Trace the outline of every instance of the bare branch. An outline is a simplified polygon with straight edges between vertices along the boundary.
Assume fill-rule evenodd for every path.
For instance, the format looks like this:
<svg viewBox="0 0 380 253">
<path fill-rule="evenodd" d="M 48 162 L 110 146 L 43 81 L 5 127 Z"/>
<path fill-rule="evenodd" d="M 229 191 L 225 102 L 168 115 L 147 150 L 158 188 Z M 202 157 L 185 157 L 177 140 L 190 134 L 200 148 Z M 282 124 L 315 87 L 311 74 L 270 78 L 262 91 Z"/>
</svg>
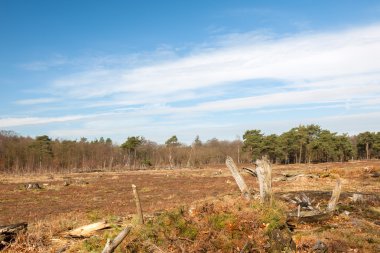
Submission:
<svg viewBox="0 0 380 253">
<path fill-rule="evenodd" d="M 107 242 L 104 249 L 103 249 L 102 253 L 110 253 L 114 252 L 114 251 L 117 247 L 124 239 L 129 233 L 131 229 L 131 226 L 128 226 L 116 236 L 114 240 L 107 239 Z"/>
</svg>

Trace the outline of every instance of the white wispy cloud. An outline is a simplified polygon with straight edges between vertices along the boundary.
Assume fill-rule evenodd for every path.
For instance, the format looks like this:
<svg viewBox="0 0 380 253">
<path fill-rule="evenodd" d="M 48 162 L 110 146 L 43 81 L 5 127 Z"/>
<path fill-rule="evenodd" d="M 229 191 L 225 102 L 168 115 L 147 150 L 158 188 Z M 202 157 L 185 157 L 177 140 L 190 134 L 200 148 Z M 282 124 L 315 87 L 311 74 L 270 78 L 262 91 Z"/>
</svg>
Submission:
<svg viewBox="0 0 380 253">
<path fill-rule="evenodd" d="M 305 110 L 344 108 L 346 112 L 380 105 L 380 24 L 364 26 L 326 32 L 293 34 L 282 37 L 268 33 L 253 32 L 241 34 L 234 33 L 221 36 L 216 41 L 194 46 L 194 50 L 179 53 L 170 47 L 165 47 L 150 55 L 146 53 L 129 56 L 107 57 L 100 57 L 96 64 L 89 63 L 88 59 L 80 61 L 80 71 L 55 77 L 50 83 L 51 100 L 42 98 L 16 101 L 22 105 L 48 103 L 58 98 L 62 101 L 74 101 L 78 108 L 90 111 L 89 115 L 70 115 L 54 117 L 14 118 L 0 119 L 0 127 L 45 124 L 68 121 L 72 122 L 86 119 L 86 123 L 71 129 L 58 128 L 51 131 L 53 135 L 64 136 L 114 133 L 121 134 L 126 131 L 149 136 L 157 133 L 157 129 L 166 132 L 181 129 L 189 134 L 191 129 L 204 127 L 203 132 L 210 131 L 217 124 L 197 121 L 215 113 L 248 110 L 259 112 L 279 112 L 295 106 Z M 310 120 L 314 123 L 338 124 L 339 119 L 305 119 L 282 121 L 283 125 L 306 123 Z M 236 125 L 223 125 L 229 129 L 235 128 L 235 133 L 246 127 L 248 123 L 241 122 Z M 350 118 L 346 114 L 345 127 L 355 124 L 356 117 Z M 372 124 L 374 115 L 363 111 L 364 119 Z M 270 127 L 268 122 L 256 122 L 257 127 Z M 166 117 L 158 123 L 154 118 L 160 116 Z M 169 120 L 169 126 L 162 126 L 163 120 Z M 279 85 L 265 85 L 272 82 Z M 222 124 L 218 131 L 224 128 Z M 103 117 L 106 110 L 107 117 Z"/>
<path fill-rule="evenodd" d="M 93 117 L 92 115 L 69 115 L 71 116 L 51 117 L 26 117 L 4 118 L 0 118 L 0 128 L 15 127 L 20 126 L 31 125 L 35 125 L 46 124 L 64 122 L 81 120 L 83 119 L 87 119 Z"/>
<path fill-rule="evenodd" d="M 32 99 L 24 99 L 15 101 L 16 104 L 23 105 L 28 105 L 43 104 L 55 102 L 59 101 L 58 100 L 57 98 L 34 98 Z"/>
<path fill-rule="evenodd" d="M 188 109 L 192 110 L 207 111 L 219 111 L 234 110 L 251 109 L 267 107 L 274 107 L 292 105 L 314 104 L 319 103 L 333 103 L 340 102 L 344 103 L 349 99 L 358 98 L 365 98 L 370 95 L 380 93 L 380 83 L 377 85 L 368 85 L 364 88 L 359 86 L 353 87 L 335 87 L 323 89 L 317 89 L 302 91 L 293 91 L 278 93 L 267 94 L 267 95 L 238 98 L 229 99 L 212 102 L 203 103 Z M 185 110 L 181 108 L 177 110 Z"/>
<path fill-rule="evenodd" d="M 108 96 L 118 94 L 125 94 L 125 101 L 137 96 L 157 97 L 171 94 L 179 94 L 185 91 L 199 90 L 212 87 L 219 88 L 234 86 L 236 82 L 251 80 L 269 79 L 280 80 L 288 85 L 283 88 L 308 89 L 307 94 L 313 94 L 325 96 L 316 86 L 322 86 L 336 89 L 343 92 L 345 87 L 350 86 L 361 87 L 362 92 L 371 93 L 376 85 L 380 71 L 380 25 L 369 26 L 328 33 L 294 35 L 280 39 L 253 40 L 252 45 L 248 44 L 246 38 L 242 41 L 236 36 L 234 44 L 200 53 L 190 55 L 176 59 L 131 69 L 98 69 L 74 74 L 68 77 L 59 78 L 53 81 L 54 88 L 59 91 L 65 88 L 68 96 L 82 99 L 87 98 Z M 288 95 L 298 99 L 299 92 L 289 92 Z M 272 94 L 276 99 L 279 94 Z M 356 95 L 351 93 L 350 97 Z"/>
</svg>

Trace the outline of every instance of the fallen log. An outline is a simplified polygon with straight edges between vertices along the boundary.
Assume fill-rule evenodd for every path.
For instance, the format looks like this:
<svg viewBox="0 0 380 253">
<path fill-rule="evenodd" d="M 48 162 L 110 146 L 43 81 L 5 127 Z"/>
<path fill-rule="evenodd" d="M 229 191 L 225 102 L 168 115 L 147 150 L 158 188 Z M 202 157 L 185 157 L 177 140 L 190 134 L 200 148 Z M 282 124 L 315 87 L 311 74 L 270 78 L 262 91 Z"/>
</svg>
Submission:
<svg viewBox="0 0 380 253">
<path fill-rule="evenodd" d="M 26 230 L 28 225 L 27 223 L 19 223 L 15 224 L 8 225 L 2 226 L 0 226 L 0 250 L 7 246 L 9 244 L 13 241 L 14 241 L 18 233 L 19 233 Z"/>
<path fill-rule="evenodd" d="M 251 200 L 252 199 L 252 195 L 243 178 L 240 174 L 232 158 L 228 156 L 227 155 L 226 161 L 226 165 L 229 169 L 237 184 L 242 194 L 247 200 Z"/>
<path fill-rule="evenodd" d="M 108 239 L 106 244 L 102 252 L 103 253 L 112 253 L 124 239 L 129 233 L 131 229 L 131 226 L 128 226 L 118 234 L 113 240 L 109 239 Z"/>
<path fill-rule="evenodd" d="M 112 227 L 111 226 L 107 221 L 102 221 L 100 222 L 99 222 L 83 226 L 79 227 L 68 232 L 67 232 L 66 236 L 76 238 L 82 238 L 89 237 L 95 233 L 97 231 Z"/>
<path fill-rule="evenodd" d="M 314 223 L 326 220 L 330 218 L 331 218 L 332 214 L 330 213 L 324 212 L 320 212 L 316 210 L 308 211 L 298 211 L 298 209 L 296 214 L 289 214 L 287 218 L 287 222 L 292 224 L 295 223 Z"/>
</svg>

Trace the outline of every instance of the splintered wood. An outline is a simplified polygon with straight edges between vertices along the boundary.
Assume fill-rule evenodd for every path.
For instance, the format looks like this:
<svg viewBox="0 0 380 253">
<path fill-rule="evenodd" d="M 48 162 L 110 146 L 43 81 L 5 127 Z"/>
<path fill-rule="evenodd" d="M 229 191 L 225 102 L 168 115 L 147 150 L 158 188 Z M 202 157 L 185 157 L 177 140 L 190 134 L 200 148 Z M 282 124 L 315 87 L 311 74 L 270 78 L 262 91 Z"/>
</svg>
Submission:
<svg viewBox="0 0 380 253">
<path fill-rule="evenodd" d="M 336 182 L 336 184 L 334 190 L 333 190 L 331 198 L 329 202 L 326 210 L 327 212 L 331 212 L 335 210 L 336 206 L 340 196 L 342 184 L 341 186 L 341 181 L 339 178 Z"/>
<path fill-rule="evenodd" d="M 106 244 L 102 252 L 103 253 L 112 253 L 124 239 L 129 233 L 131 230 L 131 226 L 128 226 L 119 233 L 113 240 L 109 239 L 108 239 Z"/>
<path fill-rule="evenodd" d="M 247 200 L 251 200 L 252 198 L 251 193 L 245 182 L 243 178 L 240 174 L 232 158 L 228 156 L 227 155 L 226 162 L 226 166 L 228 167 L 232 174 L 242 194 Z"/>
<path fill-rule="evenodd" d="M 301 202 L 295 202 L 299 204 L 296 215 L 292 214 L 289 215 L 287 222 L 297 222 L 295 223 L 302 222 L 317 222 L 328 219 L 332 216 L 338 202 L 340 196 L 342 185 L 341 181 L 339 178 L 336 182 L 335 188 L 333 190 L 331 198 L 325 210 L 321 210 L 315 206 L 315 208 L 311 206 L 311 202 L 303 192 L 304 197 L 302 197 L 302 201 L 299 199 Z M 302 204 L 305 208 L 311 209 L 307 211 L 301 211 Z"/>
<path fill-rule="evenodd" d="M 257 167 L 256 170 L 257 176 L 259 183 L 260 193 L 260 197 L 261 203 L 263 203 L 270 202 L 272 197 L 272 188 L 271 184 L 272 180 L 272 170 L 270 165 L 266 158 L 261 159 L 263 160 L 257 160 L 256 163 Z"/>
<path fill-rule="evenodd" d="M 102 230 L 108 228 L 112 227 L 111 226 L 107 221 L 100 221 L 102 222 L 98 222 L 91 224 L 79 227 L 68 232 L 67 235 L 67 236 L 77 238 L 82 238 L 89 237 L 95 233 L 97 231 Z"/>
</svg>

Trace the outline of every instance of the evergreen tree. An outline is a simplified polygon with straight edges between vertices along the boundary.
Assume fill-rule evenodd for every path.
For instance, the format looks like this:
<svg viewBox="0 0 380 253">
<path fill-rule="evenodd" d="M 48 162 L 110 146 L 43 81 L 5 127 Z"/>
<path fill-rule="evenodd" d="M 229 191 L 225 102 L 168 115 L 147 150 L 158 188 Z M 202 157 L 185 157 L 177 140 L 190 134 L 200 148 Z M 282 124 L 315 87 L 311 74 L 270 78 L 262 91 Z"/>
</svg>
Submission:
<svg viewBox="0 0 380 253">
<path fill-rule="evenodd" d="M 264 136 L 261 132 L 261 130 L 248 130 L 244 133 L 243 137 L 243 141 L 244 145 L 243 146 L 243 150 L 249 152 L 251 155 L 253 161 L 257 160 L 255 159 L 261 158 L 264 143 L 263 142 Z"/>
<path fill-rule="evenodd" d="M 136 164 L 137 154 L 137 150 L 138 146 L 142 144 L 144 140 L 144 138 L 139 136 L 131 136 L 133 137 L 128 137 L 126 141 L 121 145 L 121 148 L 128 151 L 128 165 L 131 166 L 131 157 L 133 156 L 134 163 L 133 163 L 135 168 Z"/>
<path fill-rule="evenodd" d="M 360 133 L 357 137 L 357 142 L 358 154 L 360 157 L 364 157 L 364 154 L 367 160 L 371 158 L 371 153 L 373 146 L 375 142 L 375 137 L 376 137 L 375 133 L 373 133 L 366 131 L 368 132 Z"/>
</svg>

